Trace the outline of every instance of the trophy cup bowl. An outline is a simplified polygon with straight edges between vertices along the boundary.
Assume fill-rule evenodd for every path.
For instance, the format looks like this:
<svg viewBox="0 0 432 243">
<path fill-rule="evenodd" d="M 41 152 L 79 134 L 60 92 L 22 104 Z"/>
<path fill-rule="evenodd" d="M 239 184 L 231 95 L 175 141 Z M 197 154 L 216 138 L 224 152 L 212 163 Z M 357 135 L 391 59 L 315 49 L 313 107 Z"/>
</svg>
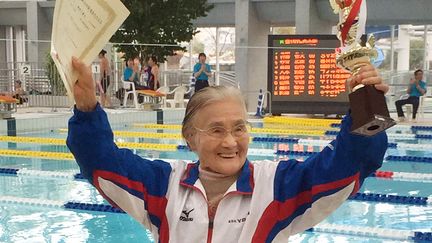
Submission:
<svg viewBox="0 0 432 243">
<path fill-rule="evenodd" d="M 397 123 L 390 117 L 384 94 L 383 92 L 378 90 L 372 85 L 363 85 L 361 84 L 354 87 L 352 91 L 349 95 L 349 100 L 350 104 L 352 121 L 351 132 L 359 135 L 368 136 L 372 136 L 389 128 L 395 125 Z M 341 67 L 355 75 L 358 73 L 361 67 L 371 63 L 371 59 L 376 58 L 378 52 L 371 46 L 368 45 L 364 46 L 359 45 L 345 52 L 337 54 L 337 64 Z M 373 37 L 367 42 L 373 43 Z"/>
</svg>

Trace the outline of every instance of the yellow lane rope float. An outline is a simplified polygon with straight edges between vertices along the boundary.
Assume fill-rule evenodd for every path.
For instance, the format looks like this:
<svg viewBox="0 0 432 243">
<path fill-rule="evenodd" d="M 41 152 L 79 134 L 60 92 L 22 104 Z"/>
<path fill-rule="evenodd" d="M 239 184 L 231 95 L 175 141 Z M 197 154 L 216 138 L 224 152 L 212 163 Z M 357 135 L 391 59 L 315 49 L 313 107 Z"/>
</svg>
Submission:
<svg viewBox="0 0 432 243">
<path fill-rule="evenodd" d="M 54 138 L 34 137 L 22 137 L 4 136 L 0 136 L 0 142 L 6 142 L 25 143 L 36 143 L 41 144 L 60 145 L 65 145 L 65 139 Z"/>
<path fill-rule="evenodd" d="M 266 117 L 262 119 L 264 123 L 274 123 L 295 125 L 312 126 L 330 126 L 333 124 L 340 124 L 342 120 L 338 119 L 317 119 L 299 118 L 279 117 Z"/>
<path fill-rule="evenodd" d="M 281 129 L 261 128 L 252 128 L 252 129 L 251 133 L 260 134 L 282 135 L 300 135 L 319 136 L 324 136 L 326 131 L 324 130 L 307 130 L 301 129 L 303 130 L 295 129 Z"/>
<path fill-rule="evenodd" d="M 147 123 L 143 124 L 137 123 L 132 125 L 135 127 L 147 128 L 152 129 L 165 129 L 180 130 L 182 126 L 181 125 L 171 124 L 153 124 Z"/>
<path fill-rule="evenodd" d="M 20 137 L 4 136 L 0 136 L 0 142 L 26 143 L 46 144 L 55 145 L 65 145 L 65 139 L 52 138 L 30 137 Z M 173 151 L 177 150 L 178 145 L 174 144 L 165 144 L 147 143 L 125 142 L 116 142 L 117 146 L 125 148 L 138 149 L 152 150 L 165 151 Z"/>
<path fill-rule="evenodd" d="M 177 133 L 158 133 L 146 132 L 126 131 L 122 131 L 116 130 L 118 131 L 113 131 L 113 134 L 118 137 L 130 137 L 149 138 L 157 138 L 176 139 L 180 139 L 182 138 L 181 134 Z M 59 133 L 60 132 L 64 133 L 67 132 L 67 129 L 59 129 Z"/>
<path fill-rule="evenodd" d="M 74 158 L 72 154 L 71 153 L 53 152 L 31 151 L 21 150 L 14 150 L 0 149 L 0 156 L 13 157 L 35 158 L 47 159 L 68 160 L 74 160 Z"/>
<path fill-rule="evenodd" d="M 306 126 L 303 124 L 289 124 L 271 123 L 265 123 L 263 128 L 278 129 L 284 130 L 288 129 L 303 130 L 305 129 L 310 130 L 320 130 L 329 131 L 338 130 L 341 128 L 337 128 L 328 126 L 310 125 Z"/>
<path fill-rule="evenodd" d="M 11 157 L 35 158 L 45 159 L 62 160 L 74 160 L 74 156 L 70 153 L 58 152 L 32 151 L 22 150 L 14 150 L 0 149 L 0 156 Z M 138 144 L 130 146 L 129 147 L 130 143 L 125 143 L 121 146 L 125 145 L 129 148 L 143 149 L 147 149 L 163 151 L 173 151 L 177 150 L 177 145 L 172 145 L 154 144 L 147 146 L 144 144 Z"/>
</svg>

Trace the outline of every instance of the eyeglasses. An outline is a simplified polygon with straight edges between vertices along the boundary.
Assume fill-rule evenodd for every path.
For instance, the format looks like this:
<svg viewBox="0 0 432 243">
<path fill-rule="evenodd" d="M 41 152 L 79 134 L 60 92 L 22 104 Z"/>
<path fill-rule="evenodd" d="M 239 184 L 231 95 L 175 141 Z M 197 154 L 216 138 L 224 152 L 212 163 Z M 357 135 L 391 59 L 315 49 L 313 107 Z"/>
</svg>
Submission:
<svg viewBox="0 0 432 243">
<path fill-rule="evenodd" d="M 228 130 L 225 127 L 221 126 L 214 126 L 207 129 L 202 129 L 195 127 L 194 127 L 197 131 L 202 132 L 214 138 L 220 139 L 224 139 L 230 132 L 232 136 L 236 138 L 239 138 L 247 134 L 251 131 L 252 126 L 248 123 L 246 122 L 241 124 L 240 124 L 233 127 L 232 129 Z"/>
</svg>

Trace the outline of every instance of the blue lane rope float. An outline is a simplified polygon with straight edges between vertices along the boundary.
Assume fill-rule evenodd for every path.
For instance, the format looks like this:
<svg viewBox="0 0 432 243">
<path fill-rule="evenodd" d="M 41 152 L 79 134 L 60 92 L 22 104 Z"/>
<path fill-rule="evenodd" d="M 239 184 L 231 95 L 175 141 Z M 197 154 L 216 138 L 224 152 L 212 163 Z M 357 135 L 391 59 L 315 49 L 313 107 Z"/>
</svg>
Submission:
<svg viewBox="0 0 432 243">
<path fill-rule="evenodd" d="M 387 160 L 396 161 L 413 162 L 428 163 L 432 163 L 432 157 L 428 157 L 410 156 L 402 156 L 390 155 L 385 158 Z"/>
<path fill-rule="evenodd" d="M 314 155 L 320 153 L 318 152 L 299 151 L 285 150 L 277 150 L 276 153 L 278 155 L 286 155 L 303 156 L 309 156 Z"/>
<path fill-rule="evenodd" d="M 19 170 L 20 169 L 5 168 L 0 168 L 0 173 L 3 174 L 16 175 Z"/>
<path fill-rule="evenodd" d="M 412 239 L 416 242 L 432 242 L 432 232 L 416 232 L 418 231 L 414 232 L 415 236 Z"/>
<path fill-rule="evenodd" d="M 338 135 L 339 131 L 326 131 L 325 134 L 327 136 L 333 136 Z"/>
<path fill-rule="evenodd" d="M 184 150 L 191 151 L 189 147 L 186 145 L 178 145 L 177 148 L 177 150 Z"/>
<path fill-rule="evenodd" d="M 375 202 L 389 203 L 396 204 L 417 205 L 423 205 L 423 206 L 432 204 L 432 197 L 423 197 L 407 196 L 391 195 L 385 194 L 363 193 L 357 193 L 349 198 L 352 200 L 360 201 Z"/>
<path fill-rule="evenodd" d="M 333 128 L 340 128 L 341 127 L 341 123 L 334 123 L 329 125 Z"/>
<path fill-rule="evenodd" d="M 116 208 L 110 205 L 102 204 L 81 203 L 77 202 L 66 202 L 63 206 L 64 208 L 69 209 L 77 210 L 92 211 L 106 212 L 115 213 L 125 213 L 124 211 L 118 208 Z"/>
<path fill-rule="evenodd" d="M 432 135 L 421 134 L 417 134 L 416 136 L 415 134 L 415 138 L 420 139 L 432 139 Z"/>
<path fill-rule="evenodd" d="M 74 179 L 77 180 L 85 180 L 85 179 L 81 173 L 78 173 L 74 175 Z"/>
<path fill-rule="evenodd" d="M 416 131 L 432 131 L 432 126 L 413 126 L 412 125 L 411 130 Z"/>
<path fill-rule="evenodd" d="M 74 210 L 93 211 L 103 212 L 116 213 L 120 213 L 124 214 L 125 212 L 120 209 L 114 207 L 110 205 L 102 204 L 98 204 L 84 203 L 69 201 L 63 202 L 65 201 L 48 200 L 32 198 L 23 198 L 8 196 L 0 196 L 0 203 L 7 204 L 21 205 L 32 206 L 44 207 L 70 209 Z"/>
<path fill-rule="evenodd" d="M 371 238 L 369 237 L 388 239 L 402 241 L 427 242 L 432 242 L 432 232 L 424 232 L 407 230 L 391 229 L 380 228 L 348 225 L 341 225 L 335 224 L 321 223 L 307 231 L 312 232 L 335 234 L 348 235 L 364 237 Z"/>
<path fill-rule="evenodd" d="M 299 143 L 297 142 L 301 139 L 295 138 L 277 137 L 254 137 L 253 136 L 252 141 L 257 142 L 276 142 L 293 143 Z"/>
<path fill-rule="evenodd" d="M 22 176 L 26 176 L 41 177 L 45 178 L 64 179 L 71 179 L 82 180 L 84 179 L 82 175 L 80 173 L 76 172 L 70 172 L 48 171 L 34 170 L 23 168 L 24 169 L 8 168 L 0 168 L 0 174 L 13 175 Z"/>
</svg>

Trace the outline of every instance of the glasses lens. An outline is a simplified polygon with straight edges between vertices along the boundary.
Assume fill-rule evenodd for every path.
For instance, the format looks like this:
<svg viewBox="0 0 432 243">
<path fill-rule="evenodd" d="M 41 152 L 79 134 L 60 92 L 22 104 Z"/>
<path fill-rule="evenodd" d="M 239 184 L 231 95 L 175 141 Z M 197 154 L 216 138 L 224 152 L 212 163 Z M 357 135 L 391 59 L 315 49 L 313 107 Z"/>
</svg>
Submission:
<svg viewBox="0 0 432 243">
<path fill-rule="evenodd" d="M 207 134 L 213 137 L 218 138 L 223 138 L 226 134 L 227 132 L 225 128 L 224 127 L 216 126 L 217 127 L 212 127 L 207 130 Z"/>
<path fill-rule="evenodd" d="M 228 131 L 228 130 L 221 126 L 217 126 L 209 128 L 205 130 L 200 130 L 203 132 L 212 137 L 221 139 L 225 138 L 229 131 L 230 133 L 231 131 L 232 136 L 237 137 L 241 137 L 251 131 L 251 125 L 247 123 L 243 123 L 245 124 L 240 124 L 234 127 L 232 130 Z"/>
<path fill-rule="evenodd" d="M 238 125 L 233 129 L 232 134 L 237 137 L 241 137 L 242 136 L 248 132 L 248 129 L 247 124 L 242 124 Z"/>
</svg>

